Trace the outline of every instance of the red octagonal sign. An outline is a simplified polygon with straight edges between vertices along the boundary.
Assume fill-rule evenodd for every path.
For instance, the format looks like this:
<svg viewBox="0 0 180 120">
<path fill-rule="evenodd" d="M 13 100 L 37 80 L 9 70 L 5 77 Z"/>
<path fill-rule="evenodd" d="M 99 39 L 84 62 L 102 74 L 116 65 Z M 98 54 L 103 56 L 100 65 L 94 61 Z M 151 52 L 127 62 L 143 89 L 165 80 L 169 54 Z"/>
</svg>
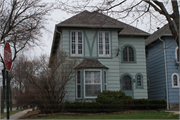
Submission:
<svg viewBox="0 0 180 120">
<path fill-rule="evenodd" d="M 10 71 L 12 63 L 12 55 L 9 43 L 6 42 L 5 44 L 4 51 L 4 60 L 5 62 L 6 70 Z"/>
</svg>

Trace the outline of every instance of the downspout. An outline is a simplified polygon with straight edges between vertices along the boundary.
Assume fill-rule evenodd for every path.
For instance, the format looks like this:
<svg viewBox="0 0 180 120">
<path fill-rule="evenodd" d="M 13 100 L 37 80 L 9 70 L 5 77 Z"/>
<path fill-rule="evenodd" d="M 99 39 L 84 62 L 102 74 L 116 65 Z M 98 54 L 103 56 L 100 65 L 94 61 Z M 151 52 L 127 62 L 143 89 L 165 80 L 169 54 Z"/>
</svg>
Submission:
<svg viewBox="0 0 180 120">
<path fill-rule="evenodd" d="M 169 103 L 168 90 L 168 85 L 167 74 L 167 70 L 166 57 L 166 46 L 165 48 L 166 45 L 164 40 L 162 40 L 159 36 L 159 41 L 160 39 L 163 43 L 164 47 L 164 55 L 165 63 L 165 67 L 166 81 L 166 87 L 167 101 L 167 110 L 169 110 Z"/>
</svg>

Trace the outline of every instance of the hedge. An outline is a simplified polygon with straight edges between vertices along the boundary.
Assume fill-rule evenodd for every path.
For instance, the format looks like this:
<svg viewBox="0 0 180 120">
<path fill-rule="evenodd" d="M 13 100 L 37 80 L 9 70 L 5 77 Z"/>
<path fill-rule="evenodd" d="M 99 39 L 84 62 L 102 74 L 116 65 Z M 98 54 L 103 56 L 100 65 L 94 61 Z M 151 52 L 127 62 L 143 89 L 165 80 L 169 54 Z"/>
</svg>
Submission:
<svg viewBox="0 0 180 120">
<path fill-rule="evenodd" d="M 166 109 L 166 102 L 165 100 L 151 99 L 132 99 L 132 97 L 128 96 L 126 96 L 124 92 L 120 91 L 104 91 L 100 93 L 99 94 L 95 101 L 88 102 L 84 101 L 80 102 L 71 102 L 73 103 L 67 102 L 65 104 L 65 108 L 63 109 L 67 112 L 84 112 L 89 113 L 106 112 L 111 112 L 125 110 L 130 110 L 128 109 L 137 110 L 153 110 Z"/>
</svg>

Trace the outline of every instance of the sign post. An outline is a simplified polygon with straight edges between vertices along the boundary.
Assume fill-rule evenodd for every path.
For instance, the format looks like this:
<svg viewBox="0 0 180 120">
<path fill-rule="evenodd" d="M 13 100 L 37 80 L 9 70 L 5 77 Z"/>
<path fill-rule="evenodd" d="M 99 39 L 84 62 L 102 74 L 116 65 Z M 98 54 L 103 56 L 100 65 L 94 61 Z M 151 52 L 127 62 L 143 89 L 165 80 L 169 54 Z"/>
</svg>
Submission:
<svg viewBox="0 0 180 120">
<path fill-rule="evenodd" d="M 6 42 L 5 44 L 4 51 L 4 60 L 6 68 L 6 98 L 7 112 L 7 119 L 9 119 L 9 84 L 8 75 L 8 71 L 10 71 L 12 63 L 12 55 L 9 43 Z"/>
</svg>

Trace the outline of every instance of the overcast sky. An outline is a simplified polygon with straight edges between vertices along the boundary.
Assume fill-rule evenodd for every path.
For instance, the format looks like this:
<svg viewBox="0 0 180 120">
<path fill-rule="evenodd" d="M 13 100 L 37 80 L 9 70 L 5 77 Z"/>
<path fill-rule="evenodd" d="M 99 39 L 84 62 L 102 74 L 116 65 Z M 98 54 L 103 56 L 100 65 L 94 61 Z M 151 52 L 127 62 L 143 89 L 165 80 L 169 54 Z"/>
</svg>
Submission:
<svg viewBox="0 0 180 120">
<path fill-rule="evenodd" d="M 43 44 L 43 46 L 37 47 L 32 50 L 26 51 L 26 54 L 32 58 L 35 56 L 40 56 L 42 54 L 48 54 L 46 55 L 50 56 L 51 48 L 52 44 L 53 36 L 55 25 L 56 24 L 57 24 L 75 15 L 75 14 L 66 13 L 65 11 L 60 10 L 56 10 L 54 11 L 53 11 L 49 17 L 50 18 L 47 25 L 46 24 L 47 29 L 51 32 L 44 32 L 42 39 L 41 37 Z M 136 21 L 133 25 L 132 23 L 133 26 L 145 31 L 148 32 L 148 30 L 147 26 L 137 22 Z M 127 22 L 128 20 L 125 21 L 119 20 L 128 24 Z M 48 1 L 49 3 L 49 0 L 45 0 L 43 1 Z M 160 27 L 162 26 L 157 26 Z"/>
</svg>

